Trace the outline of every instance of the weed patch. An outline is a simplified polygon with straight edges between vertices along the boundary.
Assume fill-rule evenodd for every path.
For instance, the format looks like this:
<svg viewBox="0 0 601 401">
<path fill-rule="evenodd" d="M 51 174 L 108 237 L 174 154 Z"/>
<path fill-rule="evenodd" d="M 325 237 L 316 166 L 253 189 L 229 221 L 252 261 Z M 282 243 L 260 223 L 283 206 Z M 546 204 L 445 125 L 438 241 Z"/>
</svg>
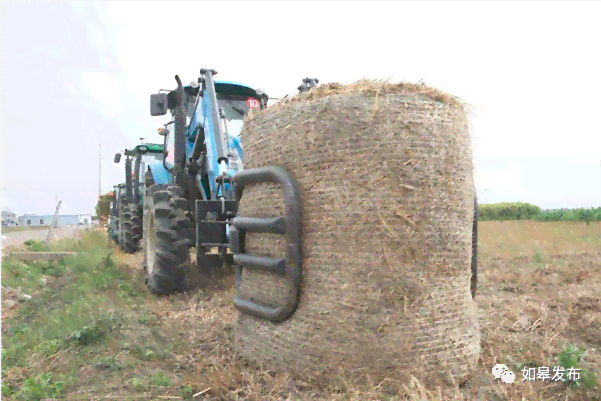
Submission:
<svg viewBox="0 0 601 401">
<path fill-rule="evenodd" d="M 64 386 L 62 381 L 55 380 L 49 372 L 26 378 L 19 388 L 15 389 L 10 386 L 3 383 L 2 388 L 2 395 L 7 396 L 12 396 L 13 399 L 21 401 L 40 400 L 44 398 L 56 398 L 62 395 Z"/>
<path fill-rule="evenodd" d="M 585 354 L 585 350 L 574 346 L 570 344 L 565 347 L 558 355 L 557 359 L 562 368 L 567 372 L 571 372 L 578 375 L 578 380 L 572 375 L 571 385 L 577 388 L 583 386 L 588 389 L 594 388 L 597 385 L 595 372 L 588 368 L 583 368 L 582 365 Z"/>
<path fill-rule="evenodd" d="M 173 381 L 162 372 L 158 372 L 158 373 L 152 376 L 151 379 L 151 383 L 155 386 L 171 386 Z"/>
<path fill-rule="evenodd" d="M 24 244 L 28 249 L 29 251 L 34 252 L 42 252 L 49 251 L 50 248 L 46 245 L 44 241 L 34 240 L 28 240 L 24 242 Z"/>
</svg>

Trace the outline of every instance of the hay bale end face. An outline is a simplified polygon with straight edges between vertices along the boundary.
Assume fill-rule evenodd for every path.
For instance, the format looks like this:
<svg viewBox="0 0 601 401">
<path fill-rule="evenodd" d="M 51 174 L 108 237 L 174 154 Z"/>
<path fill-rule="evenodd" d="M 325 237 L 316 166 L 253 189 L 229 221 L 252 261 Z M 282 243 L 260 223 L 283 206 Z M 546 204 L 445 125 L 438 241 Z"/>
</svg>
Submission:
<svg viewBox="0 0 601 401">
<path fill-rule="evenodd" d="M 465 377 L 478 360 L 480 335 L 475 306 L 470 294 L 471 235 L 474 193 L 472 154 L 466 111 L 454 98 L 422 85 L 401 84 L 391 85 L 369 80 L 352 85 L 325 85 L 302 94 L 291 101 L 251 115 L 245 122 L 241 135 L 248 159 L 245 168 L 279 165 L 288 169 L 300 184 L 302 200 L 303 291 L 300 306 L 293 317 L 279 325 L 240 314 L 236 329 L 236 343 L 241 353 L 271 369 L 287 372 L 301 378 L 327 377 L 329 381 L 338 374 L 353 378 L 365 375 L 404 379 L 408 373 L 430 376 L 448 371 L 456 378 Z M 290 289 L 278 277 L 244 269 L 240 288 L 241 296 L 273 306 L 281 305 Z M 246 188 L 238 209 L 241 216 L 270 217 L 283 215 L 282 193 L 277 186 L 257 185 Z M 283 239 L 278 236 L 248 233 L 245 251 L 255 255 L 281 257 L 285 255 Z"/>
</svg>

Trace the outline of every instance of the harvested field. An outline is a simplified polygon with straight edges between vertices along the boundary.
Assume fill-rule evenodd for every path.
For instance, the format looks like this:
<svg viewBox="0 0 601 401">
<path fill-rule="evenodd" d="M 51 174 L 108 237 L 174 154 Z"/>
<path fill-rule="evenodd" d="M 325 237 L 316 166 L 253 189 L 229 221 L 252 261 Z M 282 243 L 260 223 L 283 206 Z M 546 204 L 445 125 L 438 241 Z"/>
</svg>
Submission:
<svg viewBox="0 0 601 401">
<path fill-rule="evenodd" d="M 481 355 L 476 371 L 466 381 L 447 388 L 427 387 L 429 383 L 416 382 L 402 389 L 390 381 L 360 386 L 350 383 L 343 389 L 324 388 L 249 364 L 234 350 L 232 329 L 237 313 L 231 303 L 233 292 L 231 285 L 212 293 L 198 292 L 157 299 L 143 291 L 143 281 L 137 272 L 141 255 L 125 255 L 94 238 L 59 244 L 61 250 L 94 249 L 87 260 L 82 254 L 73 266 L 86 262 L 92 266 L 88 273 L 79 273 L 81 266 L 72 271 L 67 267 L 50 278 L 45 290 L 32 284 L 35 272 L 15 277 L 13 269 L 3 261 L 2 280 L 4 285 L 21 286 L 31 293 L 40 292 L 33 300 L 11 309 L 3 308 L 2 333 L 3 355 L 2 371 L 3 393 L 8 395 L 10 385 L 14 395 L 5 399 L 39 399 L 54 394 L 58 400 L 130 399 L 141 400 L 177 399 L 212 400 L 347 400 L 351 401 L 400 400 L 601 400 L 598 377 L 596 387 L 587 390 L 583 380 L 579 388 L 558 382 L 523 381 L 520 369 L 526 366 L 559 366 L 558 356 L 564 358 L 572 352 L 566 346 L 578 347 L 585 351 L 579 368 L 598 370 L 601 362 L 601 251 L 597 248 L 601 238 L 601 224 L 506 222 L 482 222 L 480 233 L 481 262 L 480 289 L 477 299 L 482 330 Z M 111 326 L 96 325 L 105 335 L 88 341 L 62 343 L 78 327 L 68 316 L 86 317 L 83 308 L 75 316 L 73 307 L 86 308 L 85 304 L 67 304 L 82 286 L 94 304 L 95 311 L 110 317 Z M 504 363 L 517 374 L 514 384 L 504 384 L 494 380 L 490 372 L 495 363 Z M 51 378 L 41 397 L 17 398 L 18 389 L 33 388 L 47 372 Z M 98 270 L 97 263 L 103 263 L 103 252 L 115 254 L 116 266 Z M 51 319 L 67 318 L 69 331 L 60 332 L 62 326 L 51 325 Z M 59 394 L 50 392 L 57 382 L 64 382 Z M 84 281 L 86 275 L 102 274 L 93 281 Z M 81 327 L 92 325 L 82 320 Z"/>
</svg>

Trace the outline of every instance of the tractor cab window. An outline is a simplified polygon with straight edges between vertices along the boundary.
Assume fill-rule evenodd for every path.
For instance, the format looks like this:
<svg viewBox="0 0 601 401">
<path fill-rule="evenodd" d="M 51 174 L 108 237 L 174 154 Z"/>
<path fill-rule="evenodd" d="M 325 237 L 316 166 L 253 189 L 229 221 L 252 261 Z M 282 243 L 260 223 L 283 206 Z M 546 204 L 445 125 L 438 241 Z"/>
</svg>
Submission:
<svg viewBox="0 0 601 401">
<path fill-rule="evenodd" d="M 227 121 L 227 128 L 229 136 L 238 137 L 241 131 L 243 118 L 250 110 L 259 108 L 260 104 L 259 100 L 251 97 L 237 96 L 222 96 L 218 95 L 218 106 L 224 110 L 225 118 Z"/>
<path fill-rule="evenodd" d="M 148 165 L 163 161 L 163 153 L 146 153 L 141 158 L 140 166 L 139 179 L 140 186 L 143 186 L 145 181 L 145 175 L 148 169 Z"/>
<path fill-rule="evenodd" d="M 149 164 L 159 161 L 159 162 L 163 160 L 163 156 L 162 153 L 148 153 L 144 155 L 142 161 L 148 165 Z"/>
<path fill-rule="evenodd" d="M 239 136 L 242 126 L 242 122 L 245 115 L 252 109 L 257 109 L 260 107 L 260 103 L 259 99 L 245 96 L 225 95 L 217 94 L 218 103 L 219 107 L 223 109 L 227 123 L 228 134 L 235 137 Z M 184 109 L 186 116 L 186 125 L 189 125 L 194 115 L 196 101 L 198 97 L 188 95 L 185 103 Z"/>
<path fill-rule="evenodd" d="M 250 97 L 228 95 L 230 96 L 224 96 L 218 95 L 218 102 L 220 107 L 224 109 L 226 119 L 231 120 L 242 120 L 247 113 L 252 109 L 257 109 L 260 107 L 260 103 L 258 99 Z"/>
<path fill-rule="evenodd" d="M 141 166 L 140 170 L 145 171 L 144 166 L 147 165 L 154 163 L 158 161 L 160 161 L 159 162 L 163 160 L 163 154 L 161 153 L 147 153 L 141 156 Z"/>
</svg>

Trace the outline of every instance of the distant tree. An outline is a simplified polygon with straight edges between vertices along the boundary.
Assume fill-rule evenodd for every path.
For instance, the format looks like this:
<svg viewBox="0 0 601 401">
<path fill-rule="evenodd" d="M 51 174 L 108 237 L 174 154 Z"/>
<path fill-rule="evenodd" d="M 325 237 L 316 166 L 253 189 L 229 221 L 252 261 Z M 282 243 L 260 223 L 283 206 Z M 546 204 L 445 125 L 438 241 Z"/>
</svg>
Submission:
<svg viewBox="0 0 601 401">
<path fill-rule="evenodd" d="M 108 219 L 109 213 L 110 213 L 111 201 L 114 196 L 114 192 L 109 192 L 99 197 L 97 204 L 95 209 L 96 215 L 100 220 L 104 220 Z"/>
</svg>

